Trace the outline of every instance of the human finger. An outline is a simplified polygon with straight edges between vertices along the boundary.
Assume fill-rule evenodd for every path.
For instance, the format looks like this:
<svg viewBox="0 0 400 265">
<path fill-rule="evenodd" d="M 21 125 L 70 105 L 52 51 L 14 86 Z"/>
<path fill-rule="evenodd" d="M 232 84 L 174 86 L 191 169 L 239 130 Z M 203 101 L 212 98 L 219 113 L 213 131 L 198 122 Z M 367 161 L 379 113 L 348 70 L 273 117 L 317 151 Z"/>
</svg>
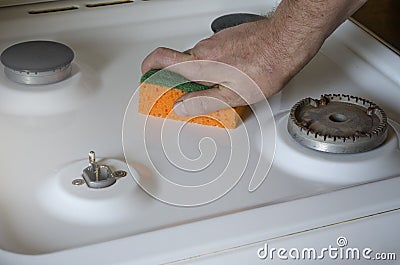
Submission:
<svg viewBox="0 0 400 265">
<path fill-rule="evenodd" d="M 194 59 L 191 57 L 193 56 L 188 53 L 184 53 L 171 49 L 163 47 L 159 47 L 152 52 L 146 57 L 142 63 L 141 67 L 142 73 L 145 73 L 152 69 L 162 69 L 171 65 L 190 60 Z"/>
<path fill-rule="evenodd" d="M 174 111 L 177 115 L 184 116 L 195 116 L 205 114 L 230 107 L 234 107 L 244 105 L 246 104 L 246 101 L 233 91 L 223 86 L 217 86 L 219 87 L 212 88 L 205 90 L 195 92 L 191 92 L 184 95 L 177 100 L 174 105 Z"/>
</svg>

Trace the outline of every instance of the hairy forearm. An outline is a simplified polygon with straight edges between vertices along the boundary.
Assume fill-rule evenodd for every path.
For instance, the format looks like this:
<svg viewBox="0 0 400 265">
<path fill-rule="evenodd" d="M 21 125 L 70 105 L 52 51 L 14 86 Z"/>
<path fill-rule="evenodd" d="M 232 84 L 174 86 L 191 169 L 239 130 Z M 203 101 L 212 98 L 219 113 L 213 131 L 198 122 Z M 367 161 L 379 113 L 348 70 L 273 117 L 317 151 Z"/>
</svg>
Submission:
<svg viewBox="0 0 400 265">
<path fill-rule="evenodd" d="M 346 19 L 351 15 L 368 0 L 283 0 L 276 11 L 275 15 L 273 18 L 283 24 L 287 30 L 304 32 L 304 30 L 311 30 L 318 31 L 322 38 L 329 36 L 332 32 L 335 29 Z"/>
<path fill-rule="evenodd" d="M 278 40 L 286 45 L 291 44 L 294 46 L 299 45 L 313 46 L 312 52 L 316 52 L 320 47 L 325 39 L 342 23 L 368 0 L 283 0 L 279 6 L 271 20 L 271 26 L 275 27 L 275 32 L 279 32 Z"/>
<path fill-rule="evenodd" d="M 277 76 L 286 76 L 287 78 L 281 79 L 277 86 L 282 86 L 302 68 L 317 52 L 327 37 L 342 23 L 352 14 L 368 0 L 282 0 L 273 16 L 266 21 L 260 21 L 258 36 L 265 44 L 263 50 L 259 52 L 264 55 L 266 63 L 271 66 L 275 72 L 282 72 Z"/>
</svg>

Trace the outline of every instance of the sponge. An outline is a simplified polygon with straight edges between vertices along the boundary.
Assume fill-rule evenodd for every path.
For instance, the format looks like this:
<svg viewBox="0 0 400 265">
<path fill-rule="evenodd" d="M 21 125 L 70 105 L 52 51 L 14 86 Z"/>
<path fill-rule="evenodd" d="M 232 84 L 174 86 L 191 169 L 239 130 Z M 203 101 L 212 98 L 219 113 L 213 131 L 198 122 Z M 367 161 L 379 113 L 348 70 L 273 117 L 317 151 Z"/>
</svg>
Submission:
<svg viewBox="0 0 400 265">
<path fill-rule="evenodd" d="M 239 124 L 247 108 L 244 106 L 237 107 L 220 110 L 203 115 L 195 116 L 178 116 L 173 111 L 173 107 L 176 100 L 186 93 L 191 92 L 199 91 L 211 88 L 213 86 L 206 86 L 198 83 L 192 82 L 180 75 L 166 70 L 150 70 L 142 76 L 140 83 L 139 102 L 139 112 L 143 114 L 147 115 L 195 123 L 210 126 L 214 126 L 231 129 L 236 128 Z"/>
</svg>

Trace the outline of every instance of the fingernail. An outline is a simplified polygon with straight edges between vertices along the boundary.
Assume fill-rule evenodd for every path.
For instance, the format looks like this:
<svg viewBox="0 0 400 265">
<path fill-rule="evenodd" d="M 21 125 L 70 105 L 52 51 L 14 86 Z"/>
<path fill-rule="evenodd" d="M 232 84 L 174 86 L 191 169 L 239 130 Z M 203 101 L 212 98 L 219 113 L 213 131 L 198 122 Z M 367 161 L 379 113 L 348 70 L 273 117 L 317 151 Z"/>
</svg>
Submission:
<svg viewBox="0 0 400 265">
<path fill-rule="evenodd" d="M 179 116 L 189 116 L 184 104 L 183 105 L 183 100 L 179 100 L 175 102 L 174 105 L 173 109 L 175 113 Z"/>
</svg>

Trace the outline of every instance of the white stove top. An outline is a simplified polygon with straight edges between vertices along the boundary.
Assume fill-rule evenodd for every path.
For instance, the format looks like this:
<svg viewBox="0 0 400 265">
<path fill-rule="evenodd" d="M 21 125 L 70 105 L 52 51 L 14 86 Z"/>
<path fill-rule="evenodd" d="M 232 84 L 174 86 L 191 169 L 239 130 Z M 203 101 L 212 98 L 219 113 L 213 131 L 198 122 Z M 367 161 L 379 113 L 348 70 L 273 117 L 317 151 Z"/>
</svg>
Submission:
<svg viewBox="0 0 400 265">
<path fill-rule="evenodd" d="M 0 70 L 0 117 L 2 136 L 0 185 L 0 263 L 9 264 L 16 259 L 19 264 L 68 264 L 75 256 L 97 254 L 85 264 L 123 264 L 132 260 L 155 263 L 168 262 L 284 235 L 399 208 L 400 166 L 400 106 L 398 102 L 400 95 L 400 58 L 350 22 L 344 23 L 326 42 L 319 53 L 305 69 L 289 83 L 283 91 L 269 100 L 273 113 L 259 105 L 254 108 L 267 118 L 273 114 L 276 123 L 261 122 L 261 128 L 252 114 L 238 129 L 232 131 L 188 125 L 177 140 L 189 157 L 196 158 L 203 152 L 199 165 L 211 158 L 211 165 L 203 171 L 190 172 L 169 165 L 167 154 L 160 144 L 161 137 L 173 137 L 181 123 L 169 121 L 162 132 L 162 121 L 154 118 L 147 120 L 137 112 L 137 89 L 140 78 L 140 64 L 146 55 L 159 45 L 185 51 L 199 40 L 212 34 L 209 24 L 218 16 L 234 12 L 266 13 L 274 8 L 274 1 L 205 1 L 199 2 L 188 0 L 160 1 L 154 0 L 88 9 L 83 1 L 68 1 L 0 8 L 0 51 L 18 42 L 33 40 L 52 40 L 66 44 L 75 52 L 71 78 L 56 84 L 31 87 L 13 83 Z M 317 98 L 324 93 L 343 93 L 370 99 L 385 110 L 390 120 L 389 138 L 382 146 L 370 152 L 348 155 L 328 154 L 306 149 L 290 138 L 286 128 L 288 111 L 295 102 L 306 97 Z M 130 176 L 120 179 L 112 187 L 96 190 L 70 184 L 75 179 L 80 178 L 91 149 L 117 169 L 130 170 Z M 203 197 L 202 190 L 195 191 L 187 205 L 202 204 L 194 207 L 182 207 L 182 194 L 191 190 L 170 189 L 160 178 L 160 174 L 183 186 L 203 186 L 224 170 L 233 176 L 216 186 L 218 196 Z M 249 184 L 253 174 L 260 179 L 273 162 L 265 181 L 254 192 L 249 192 Z M 75 10 L 32 15 L 27 12 L 71 6 L 79 7 Z M 120 257 L 107 263 L 107 248 Z M 159 255 L 151 255 L 150 247 L 158 247 Z M 225 158 L 231 152 L 234 157 L 231 162 Z M 262 171 L 256 171 L 259 156 Z M 146 193 L 137 183 L 135 179 L 151 194 Z M 125 164 L 124 150 L 129 165 Z M 214 139 L 202 141 L 205 136 Z"/>
</svg>

